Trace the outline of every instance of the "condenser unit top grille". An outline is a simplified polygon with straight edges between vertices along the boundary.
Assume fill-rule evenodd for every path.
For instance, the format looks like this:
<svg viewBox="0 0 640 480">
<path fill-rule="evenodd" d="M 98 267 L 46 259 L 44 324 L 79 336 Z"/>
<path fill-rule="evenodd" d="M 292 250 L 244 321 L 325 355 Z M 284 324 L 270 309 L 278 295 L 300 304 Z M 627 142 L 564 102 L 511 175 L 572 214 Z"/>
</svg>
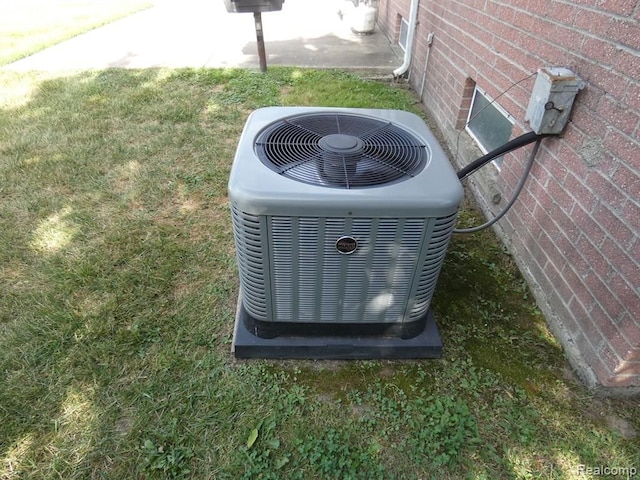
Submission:
<svg viewBox="0 0 640 480">
<path fill-rule="evenodd" d="M 314 185 L 346 189 L 361 188 L 403 181 L 413 177 L 422 171 L 428 160 L 428 149 L 413 134 L 389 121 L 365 116 L 345 113 L 311 113 L 286 118 L 276 121 L 260 133 L 255 144 L 256 152 L 262 163 L 282 176 L 301 182 Z"/>
</svg>

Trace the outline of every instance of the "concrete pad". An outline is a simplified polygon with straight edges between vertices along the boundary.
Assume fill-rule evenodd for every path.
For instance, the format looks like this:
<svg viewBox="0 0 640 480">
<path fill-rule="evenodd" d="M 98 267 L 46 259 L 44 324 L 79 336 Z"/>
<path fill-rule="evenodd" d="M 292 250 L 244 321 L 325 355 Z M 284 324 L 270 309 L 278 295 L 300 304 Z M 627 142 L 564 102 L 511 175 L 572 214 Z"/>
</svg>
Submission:
<svg viewBox="0 0 640 480">
<path fill-rule="evenodd" d="M 222 0 L 163 0 L 156 3 L 153 7 L 69 40 L 3 67 L 12 70 L 78 70 L 112 68 L 195 67 L 227 67 L 258 68 L 259 64 L 253 15 L 249 13 L 228 13 Z M 348 11 L 349 2 L 333 1 L 285 0 L 282 11 L 263 13 L 262 18 L 268 65 L 367 70 L 390 74 L 402 61 L 401 51 L 390 43 L 385 35 L 377 29 L 372 35 L 357 35 L 350 30 L 348 17 L 340 18 L 339 10 Z"/>
</svg>

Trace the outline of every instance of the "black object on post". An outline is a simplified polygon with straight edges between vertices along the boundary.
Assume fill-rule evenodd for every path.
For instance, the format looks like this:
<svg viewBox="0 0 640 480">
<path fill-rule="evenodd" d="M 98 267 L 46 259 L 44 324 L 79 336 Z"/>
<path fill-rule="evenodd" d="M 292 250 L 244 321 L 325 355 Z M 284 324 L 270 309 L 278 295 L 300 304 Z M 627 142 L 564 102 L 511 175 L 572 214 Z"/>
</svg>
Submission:
<svg viewBox="0 0 640 480">
<path fill-rule="evenodd" d="M 262 12 L 281 11 L 284 0 L 224 0 L 227 11 L 233 13 L 253 13 L 255 25 L 258 52 L 261 72 L 266 72 L 267 68 L 263 29 L 261 15 Z"/>
</svg>

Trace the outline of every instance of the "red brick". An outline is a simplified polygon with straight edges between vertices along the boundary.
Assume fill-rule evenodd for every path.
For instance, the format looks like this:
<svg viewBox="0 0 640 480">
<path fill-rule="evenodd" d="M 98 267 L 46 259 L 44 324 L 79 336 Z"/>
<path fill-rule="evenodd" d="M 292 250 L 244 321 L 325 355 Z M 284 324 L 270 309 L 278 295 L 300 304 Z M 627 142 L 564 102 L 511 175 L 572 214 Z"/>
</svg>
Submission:
<svg viewBox="0 0 640 480">
<path fill-rule="evenodd" d="M 558 234 L 554 234 L 552 238 L 558 243 L 561 239 L 562 234 L 568 238 L 577 239 L 580 232 L 580 228 L 576 224 L 570 214 L 569 214 L 561 210 L 556 213 L 556 215 L 554 218 L 554 222 L 556 225 L 558 230 Z"/>
<path fill-rule="evenodd" d="M 593 369 L 595 374 L 596 366 L 601 362 L 597 354 L 596 350 L 596 346 L 594 346 L 588 336 L 581 332 L 574 337 L 574 342 L 579 348 L 583 358 L 586 363 Z M 602 365 L 607 371 L 609 376 L 612 373 L 605 367 L 607 366 Z"/>
<path fill-rule="evenodd" d="M 627 199 L 625 192 L 621 190 L 612 182 L 610 178 L 605 177 L 601 173 L 594 170 L 586 177 L 586 186 L 599 198 L 601 202 L 604 202 L 617 212 L 621 212 Z"/>
<path fill-rule="evenodd" d="M 626 352 L 622 355 L 625 360 L 628 361 L 640 362 L 640 325 L 639 321 L 633 321 L 629 315 L 625 315 L 623 319 L 619 322 L 618 329 L 631 346 L 630 351 Z"/>
<path fill-rule="evenodd" d="M 531 1 L 520 10 L 526 10 L 526 13 L 530 15 L 531 19 L 531 22 L 537 21 L 538 17 L 548 17 L 550 12 L 552 2 L 548 0 L 543 1 L 538 1 L 533 3 L 533 5 Z M 519 11 L 520 14 L 524 14 L 525 12 Z"/>
<path fill-rule="evenodd" d="M 613 177 L 620 166 L 620 161 L 612 156 L 609 152 L 605 155 L 604 155 L 598 167 L 598 168 L 606 178 L 610 178 L 615 186 L 616 185 L 613 181 Z"/>
<path fill-rule="evenodd" d="M 637 299 L 638 291 L 633 289 L 640 271 L 640 241 L 637 237 L 640 212 L 640 161 L 638 136 L 640 126 L 640 65 L 636 40 L 639 24 L 622 18 L 637 9 L 633 0 L 548 0 L 544 2 L 477 0 L 447 0 L 440 2 L 426 0 L 420 4 L 420 22 L 412 82 L 419 82 L 427 31 L 436 31 L 437 40 L 431 52 L 429 76 L 423 97 L 440 125 L 449 125 L 463 117 L 469 101 L 465 86 L 469 75 L 495 97 L 525 75 L 542 65 L 562 64 L 571 68 L 588 83 L 578 96 L 572 118 L 561 139 L 547 139 L 523 194 L 502 224 L 515 248 L 530 253 L 529 268 L 571 330 L 576 333 L 580 322 L 593 344 L 581 338 L 580 348 L 589 355 L 604 384 L 621 385 L 631 377 L 627 368 L 617 375 L 610 369 L 622 358 L 612 322 L 630 315 L 629 308 Z M 519 121 L 514 127 L 514 136 L 526 127 L 521 120 L 532 86 L 532 80 L 514 87 L 498 101 Z M 504 165 L 500 180 L 505 192 L 510 192 L 526 157 L 524 150 Z M 596 320 L 612 343 L 609 348 L 596 324 Z M 410 1 L 395 2 L 406 11 Z"/>
<path fill-rule="evenodd" d="M 600 384 L 604 388 L 618 388 L 627 386 L 627 379 L 622 376 L 614 374 L 599 358 L 589 362 L 589 363 Z"/>
<path fill-rule="evenodd" d="M 580 284 L 583 285 L 584 281 L 584 277 L 590 272 L 591 268 L 592 262 L 586 259 L 582 253 L 578 248 L 575 248 L 573 252 L 568 252 L 567 257 L 571 262 L 571 266 L 574 271 L 580 276 Z"/>
<path fill-rule="evenodd" d="M 595 37 L 583 36 L 584 40 L 580 49 L 581 54 L 590 59 L 592 59 L 600 63 L 600 65 L 607 66 L 611 66 L 613 58 L 617 55 L 618 50 L 615 44 L 604 39 Z"/>
<path fill-rule="evenodd" d="M 561 162 L 566 165 L 570 173 L 581 182 L 583 181 L 591 170 L 585 163 L 583 159 L 578 152 L 577 153 L 567 141 L 554 145 L 556 153 Z M 580 146 L 582 146 L 582 140 L 583 136 L 579 131 L 578 133 L 580 140 Z"/>
<path fill-rule="evenodd" d="M 635 232 L 635 237 L 640 235 L 639 231 L 640 227 L 640 206 L 633 201 L 629 200 L 626 204 L 622 212 L 620 219 L 630 228 Z"/>
<path fill-rule="evenodd" d="M 554 288 L 558 295 L 564 298 L 570 298 L 573 294 L 571 286 L 565 281 L 564 277 L 556 267 L 553 262 L 548 262 L 544 269 L 545 273 L 551 284 Z M 561 265 L 560 268 L 564 268 L 564 265 Z"/>
<path fill-rule="evenodd" d="M 574 20 L 574 26 L 588 32 L 601 37 L 605 37 L 610 23 L 610 15 L 603 12 L 599 12 L 585 9 L 581 9 L 579 13 Z"/>
<path fill-rule="evenodd" d="M 637 171 L 640 171 L 640 155 L 638 154 L 640 150 L 640 143 L 637 138 L 635 139 L 629 137 L 621 133 L 614 129 L 609 129 L 605 138 L 605 147 L 615 156 L 624 163 Z"/>
<path fill-rule="evenodd" d="M 572 124 L 589 138 L 603 138 L 606 131 L 607 124 L 603 118 L 593 109 L 581 101 L 575 103 L 572 112 Z M 602 102 L 600 97 L 598 100 L 598 106 Z M 597 105 L 595 108 L 599 108 Z"/>
<path fill-rule="evenodd" d="M 622 360 L 615 348 L 611 346 L 609 342 L 604 342 L 598 349 L 598 354 L 602 362 L 606 364 L 609 369 L 615 374 L 618 367 L 619 367 Z"/>
<path fill-rule="evenodd" d="M 547 303 L 558 318 L 562 318 L 562 326 L 574 337 L 578 337 L 583 335 L 582 324 L 582 320 L 578 321 L 571 310 L 568 307 L 569 299 L 560 297 L 554 289 L 544 290 Z"/>
<path fill-rule="evenodd" d="M 590 7 L 597 3 L 600 0 L 573 0 L 572 4 L 573 3 L 577 5 L 585 6 L 589 6 Z"/>
<path fill-rule="evenodd" d="M 636 0 L 598 0 L 596 3 L 596 7 L 602 10 L 618 15 L 625 16 L 629 16 L 633 14 L 634 9 L 637 5 Z"/>
<path fill-rule="evenodd" d="M 548 280 L 544 274 L 543 269 L 544 265 L 548 262 L 545 252 L 539 247 L 537 243 L 532 243 L 528 244 L 525 240 L 524 245 L 531 253 L 531 261 L 527 262 L 527 266 L 539 284 L 542 290 L 546 292 L 553 291 L 553 286 L 548 283 Z M 527 240 L 529 240 L 530 236 L 527 236 Z"/>
<path fill-rule="evenodd" d="M 484 20 L 485 21 L 499 20 L 500 22 L 505 23 L 512 24 L 517 12 L 507 4 L 499 4 L 493 1 L 488 1 L 483 13 L 485 15 Z"/>
<path fill-rule="evenodd" d="M 574 293 L 575 297 L 580 304 L 584 305 L 584 309 L 590 310 L 596 303 L 593 292 L 584 283 L 585 279 L 595 275 L 593 273 L 590 269 L 588 272 L 582 275 L 582 284 L 578 286 L 578 288 L 574 289 Z M 586 314 L 581 321 L 585 321 L 588 317 Z M 577 314 L 572 309 L 572 314 L 575 315 Z"/>
<path fill-rule="evenodd" d="M 587 211 L 592 211 L 595 207 L 597 203 L 597 199 L 586 186 L 573 175 L 570 172 L 565 178 L 563 185 L 566 189 L 580 206 L 583 209 Z M 572 210 L 572 212 L 576 208 L 575 203 Z"/>
<path fill-rule="evenodd" d="M 620 360 L 624 359 L 628 357 L 632 354 L 633 345 L 631 345 L 624 332 L 616 329 L 616 332 L 608 338 L 612 348 L 619 356 Z"/>
<path fill-rule="evenodd" d="M 548 171 L 551 176 L 559 182 L 563 184 L 568 172 L 566 164 L 557 157 L 554 151 L 546 149 L 545 147 L 541 145 L 541 153 L 539 153 L 535 163 L 543 166 Z"/>
<path fill-rule="evenodd" d="M 565 281 L 569 286 L 573 292 L 577 291 L 584 288 L 583 282 L 581 277 L 580 277 L 575 264 L 570 261 L 570 257 L 568 257 L 568 261 L 565 267 L 562 271 L 562 275 Z"/>
<path fill-rule="evenodd" d="M 605 36 L 626 46 L 637 50 L 640 43 L 640 26 L 637 21 L 618 19 L 620 18 L 612 18 L 608 29 Z"/>
<path fill-rule="evenodd" d="M 624 164 L 619 164 L 619 168 L 614 174 L 612 178 L 614 182 L 620 189 L 624 190 L 631 199 L 635 199 L 636 201 L 640 201 L 640 174 L 633 171 Z"/>
<path fill-rule="evenodd" d="M 596 87 L 606 94 L 610 95 L 617 99 L 622 99 L 629 85 L 629 79 L 623 74 L 619 72 L 614 68 L 608 67 L 601 64 L 590 61 L 581 69 L 576 69 L 577 73 L 587 82 L 586 89 Z M 616 48 L 616 53 L 611 57 L 609 61 L 615 63 L 620 53 Z"/>
<path fill-rule="evenodd" d="M 571 116 L 571 121 L 579 124 L 582 122 L 581 115 L 583 115 L 582 110 L 586 110 L 586 112 L 595 115 L 595 111 L 599 104 L 600 100 L 605 93 L 603 89 L 594 84 L 589 82 L 585 82 L 585 88 L 579 92 L 574 103 L 573 110 Z"/>
<path fill-rule="evenodd" d="M 592 322 L 587 311 L 587 307 L 583 305 L 581 301 L 577 297 L 573 297 L 569 303 L 568 308 L 572 314 L 580 325 L 582 331 L 586 338 L 588 338 L 589 342 L 595 349 L 604 342 L 604 338 L 598 326 Z"/>
<path fill-rule="evenodd" d="M 556 205 L 552 211 L 548 211 L 537 210 L 534 214 L 539 226 L 540 230 L 546 232 L 550 235 L 558 236 L 559 230 L 555 222 L 557 218 L 561 215 L 561 212 Z"/>
<path fill-rule="evenodd" d="M 529 0 L 512 0 L 509 2 L 512 7 L 522 10 L 527 8 L 529 4 Z M 483 3 L 480 4 L 484 5 Z"/>
<path fill-rule="evenodd" d="M 572 197 L 554 177 L 550 177 L 548 182 L 547 189 L 550 195 L 554 200 L 555 203 L 559 205 L 560 209 L 566 212 L 570 212 L 573 207 L 574 201 Z"/>
<path fill-rule="evenodd" d="M 614 68 L 621 73 L 627 75 L 632 78 L 640 78 L 640 55 L 634 51 L 624 49 L 620 49 L 614 60 Z"/>
<path fill-rule="evenodd" d="M 623 221 L 619 218 L 617 213 L 613 212 L 610 208 L 601 203 L 594 209 L 593 216 L 594 220 L 599 223 L 604 230 L 621 245 L 626 245 L 630 243 L 635 236 L 634 232 L 628 228 Z"/>
<path fill-rule="evenodd" d="M 570 51 L 577 54 L 582 54 L 580 53 L 584 48 L 584 44 L 587 38 L 582 31 L 571 28 L 566 28 L 562 26 L 558 26 L 554 37 L 551 41 L 559 46 L 561 46 Z"/>
<path fill-rule="evenodd" d="M 636 83 L 630 83 L 626 92 L 623 99 L 624 103 L 637 111 L 640 111 L 640 84 Z"/>
<path fill-rule="evenodd" d="M 622 132 L 628 135 L 632 135 L 640 122 L 640 117 L 639 113 L 627 108 L 622 104 L 609 96 L 604 96 L 601 100 L 597 113 L 608 123 L 617 128 Z"/>
<path fill-rule="evenodd" d="M 628 250 L 630 257 L 634 259 L 636 262 L 640 263 L 640 238 L 636 237 L 631 245 Z"/>
<path fill-rule="evenodd" d="M 632 285 L 640 286 L 640 267 L 637 266 L 640 262 L 640 257 L 633 257 L 631 253 L 627 253 L 627 251 L 618 246 L 619 245 L 608 237 L 603 244 L 601 251 L 604 256 L 606 257 L 614 269 L 621 275 Z M 640 320 L 640 315 L 638 317 Z"/>
<path fill-rule="evenodd" d="M 605 238 L 605 233 L 601 226 L 593 220 L 592 216 L 581 207 L 576 205 L 572 212 L 573 217 L 577 225 L 581 226 L 583 235 L 592 243 L 598 248 L 603 242 Z"/>
<path fill-rule="evenodd" d="M 529 190 L 525 189 L 521 192 L 521 196 L 512 209 L 515 209 L 521 217 L 529 219 L 533 217 L 535 208 L 537 203 L 535 198 Z"/>
<path fill-rule="evenodd" d="M 554 1 L 552 4 L 552 9 L 550 15 L 556 20 L 566 25 L 571 25 L 574 23 L 576 15 L 578 15 L 582 12 L 579 8 L 573 5 L 562 2 Z"/>
<path fill-rule="evenodd" d="M 546 188 L 544 184 L 544 178 L 539 178 L 538 174 L 544 175 L 544 172 L 541 172 L 537 169 L 531 173 L 529 180 L 528 178 L 529 189 L 535 196 L 538 203 L 542 208 L 546 212 L 550 211 L 554 203 L 553 198 L 547 193 Z"/>
<path fill-rule="evenodd" d="M 564 260 L 557 248 L 555 242 L 551 239 L 547 233 L 550 229 L 548 227 L 545 231 L 540 233 L 537 240 L 541 248 L 549 259 L 549 263 L 554 265 L 554 268 L 557 272 L 557 268 L 562 269 L 564 266 Z M 547 271 L 545 268 L 545 275 Z"/>
<path fill-rule="evenodd" d="M 562 141 L 557 147 L 558 156 L 564 159 L 566 151 L 567 156 L 566 160 L 569 166 L 573 169 L 577 176 L 584 177 L 590 171 L 581 155 L 580 150 L 588 137 L 574 122 L 570 121 L 566 125 L 561 137 Z"/>
<path fill-rule="evenodd" d="M 524 113 L 526 110 L 531 94 L 531 87 L 527 86 L 529 88 L 525 88 L 520 84 L 511 89 L 508 95 L 512 100 L 522 108 L 523 115 L 519 118 L 524 118 Z M 520 80 L 528 75 L 528 73 L 523 71 L 519 76 L 518 80 Z"/>
<path fill-rule="evenodd" d="M 616 370 L 620 373 L 628 367 L 627 362 L 635 362 L 639 364 L 633 367 L 640 367 L 640 328 L 634 324 L 625 324 L 614 333 L 610 338 L 610 342 L 613 348 L 621 358 L 622 362 Z M 629 373 L 628 371 L 624 373 Z"/>
<path fill-rule="evenodd" d="M 617 329 L 612 318 L 600 305 L 596 304 L 592 308 L 590 312 L 590 319 L 594 324 L 598 325 L 603 337 L 608 338 L 613 334 L 617 333 Z"/>
<path fill-rule="evenodd" d="M 628 282 L 618 274 L 615 274 L 609 281 L 610 288 L 614 291 L 614 293 L 629 314 L 636 318 L 640 318 L 640 299 L 639 295 Z"/>
<path fill-rule="evenodd" d="M 626 108 L 631 107 L 623 100 L 631 82 L 625 73 L 618 71 L 615 67 L 602 69 L 599 63 L 597 66 L 591 67 L 594 72 L 593 78 L 599 88 L 614 101 L 621 102 Z M 618 53 L 617 52 L 612 58 L 615 63 Z M 639 57 L 634 61 L 640 61 Z"/>
<path fill-rule="evenodd" d="M 601 380 L 602 386 L 606 388 L 614 388 L 637 387 L 639 379 L 638 378 L 638 374 L 633 372 L 637 372 L 637 369 L 633 369 L 631 375 L 621 374 L 613 374 L 609 377 Z"/>
<path fill-rule="evenodd" d="M 585 283 L 596 301 L 612 318 L 617 318 L 625 312 L 625 307 L 622 303 L 608 288 L 605 275 L 599 275 L 594 272 L 591 272 L 585 276 Z"/>
</svg>

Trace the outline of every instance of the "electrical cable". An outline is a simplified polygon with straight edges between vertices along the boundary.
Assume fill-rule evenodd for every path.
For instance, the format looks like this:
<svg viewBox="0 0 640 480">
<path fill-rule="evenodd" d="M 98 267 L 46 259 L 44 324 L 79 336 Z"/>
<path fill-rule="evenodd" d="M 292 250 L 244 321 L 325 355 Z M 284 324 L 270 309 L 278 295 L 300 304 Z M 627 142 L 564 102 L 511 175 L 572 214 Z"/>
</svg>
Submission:
<svg viewBox="0 0 640 480">
<path fill-rule="evenodd" d="M 538 134 L 532 131 L 524 134 L 508 142 L 479 158 L 466 166 L 457 172 L 459 180 L 462 180 L 496 158 L 534 142 L 537 140 L 550 135 L 544 134 Z"/>
<path fill-rule="evenodd" d="M 515 202 L 522 190 L 525 184 L 531 170 L 541 142 L 544 135 L 538 135 L 536 134 L 533 140 L 516 148 L 526 145 L 535 141 L 534 146 L 530 154 L 526 165 L 520 180 L 518 184 L 515 188 L 514 194 L 502 211 L 498 213 L 495 217 L 483 224 L 475 227 L 460 229 L 454 229 L 452 233 L 474 233 L 487 228 L 491 226 L 501 219 L 505 215 Z M 459 176 L 460 179 L 464 178 L 473 172 L 468 172 L 463 177 Z M 484 162 L 484 164 L 488 163 L 494 157 L 492 157 Z M 483 165 L 481 165 L 472 170 L 475 171 Z M 518 138 L 526 136 L 526 134 Z"/>
</svg>

